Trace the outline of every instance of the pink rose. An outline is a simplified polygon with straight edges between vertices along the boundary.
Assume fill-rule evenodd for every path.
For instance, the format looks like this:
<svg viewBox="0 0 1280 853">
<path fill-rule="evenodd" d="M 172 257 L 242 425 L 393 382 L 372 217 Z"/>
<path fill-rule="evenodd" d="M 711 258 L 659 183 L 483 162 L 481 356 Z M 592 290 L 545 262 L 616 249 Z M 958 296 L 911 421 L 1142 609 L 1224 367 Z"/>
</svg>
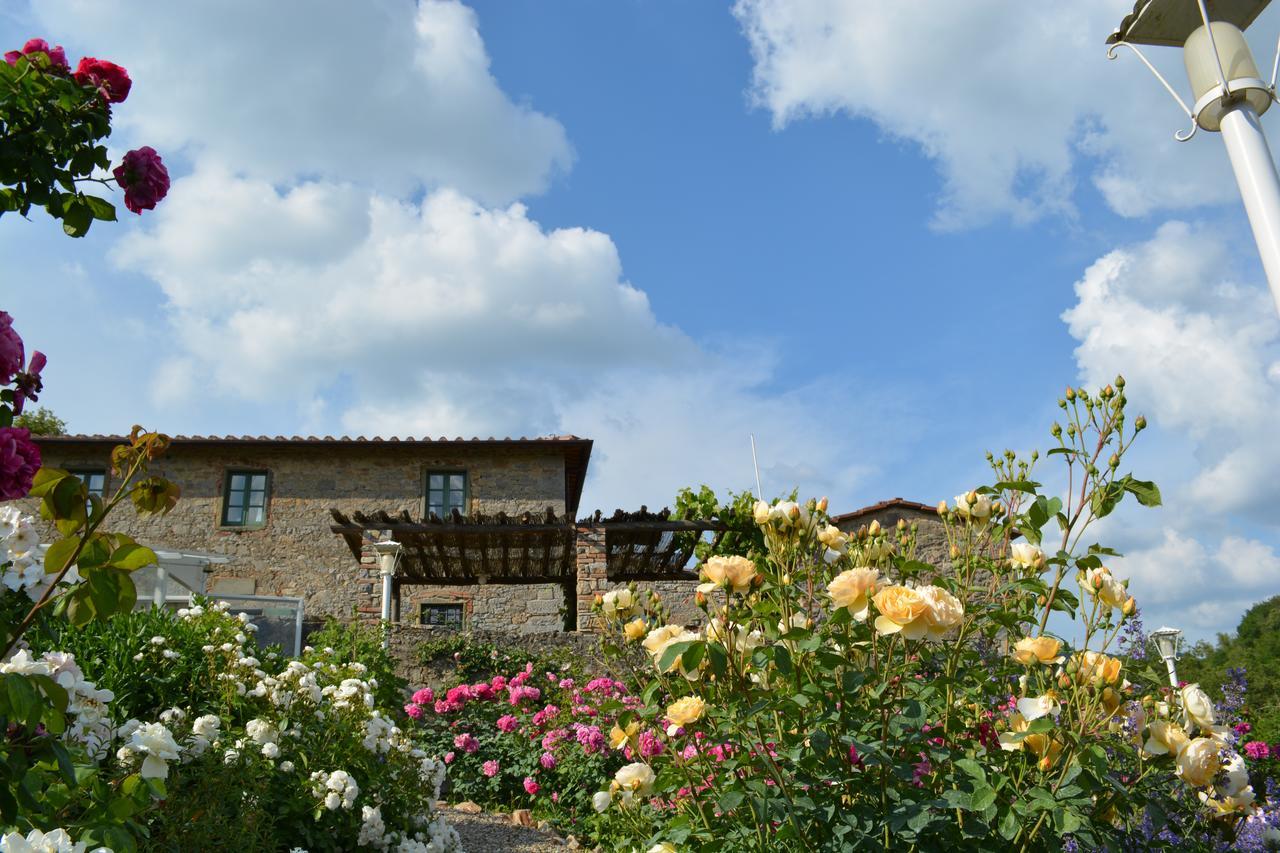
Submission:
<svg viewBox="0 0 1280 853">
<path fill-rule="evenodd" d="M 126 99 L 131 88 L 131 81 L 125 69 L 111 62 L 85 56 L 80 61 L 73 77 L 80 84 L 96 88 L 101 97 L 109 103 L 121 103 Z"/>
<path fill-rule="evenodd" d="M 428 705 L 434 703 L 434 692 L 429 688 L 422 688 L 414 693 L 411 698 L 415 704 L 424 705 Z"/>
<path fill-rule="evenodd" d="M 515 731 L 519 726 L 519 722 L 517 718 L 511 715 L 504 715 L 496 720 L 496 725 L 499 730 L 505 733 L 510 733 Z"/>
<path fill-rule="evenodd" d="M 166 168 L 157 152 L 148 145 L 126 153 L 120 165 L 112 171 L 117 183 L 125 191 L 125 206 L 136 214 L 152 209 L 166 196 L 170 186 L 170 179 Z"/>
<path fill-rule="evenodd" d="M 18 373 L 22 371 L 24 360 L 24 343 L 12 325 L 12 317 L 6 312 L 0 310 L 0 385 L 8 385 Z"/>
<path fill-rule="evenodd" d="M 468 733 L 456 735 L 454 742 L 454 746 L 461 749 L 468 754 L 475 753 L 479 748 L 479 742 L 474 736 Z"/>
<path fill-rule="evenodd" d="M 445 764 L 451 764 L 455 758 L 455 753 L 452 751 L 444 753 L 443 760 Z"/>
<path fill-rule="evenodd" d="M 0 432 L 0 501 L 15 500 L 26 496 L 31 488 L 34 477 L 41 464 L 41 457 L 39 449 L 31 440 L 28 429 L 13 427 L 1 427 Z"/>
<path fill-rule="evenodd" d="M 422 718 L 424 712 L 422 706 L 415 703 L 409 703 L 404 706 L 405 713 L 411 718 L 416 720 Z"/>
<path fill-rule="evenodd" d="M 499 773 L 500 767 L 499 762 L 495 760 L 487 760 L 482 766 L 482 771 L 485 776 L 491 778 Z"/>
<path fill-rule="evenodd" d="M 49 70 L 65 72 L 69 70 L 64 49 L 61 45 L 51 48 L 44 39 L 32 38 L 25 43 L 21 51 L 9 51 L 5 53 L 5 59 L 11 65 L 15 65 L 20 56 L 42 53 L 48 57 L 50 67 Z"/>
<path fill-rule="evenodd" d="M 526 792 L 530 795 L 536 795 L 540 789 L 540 785 L 531 777 L 526 776 L 523 780 L 523 786 Z"/>
<path fill-rule="evenodd" d="M 545 752 L 540 755 L 539 762 L 544 769 L 551 770 L 555 768 L 557 764 L 557 760 L 553 753 L 549 752 Z"/>
</svg>

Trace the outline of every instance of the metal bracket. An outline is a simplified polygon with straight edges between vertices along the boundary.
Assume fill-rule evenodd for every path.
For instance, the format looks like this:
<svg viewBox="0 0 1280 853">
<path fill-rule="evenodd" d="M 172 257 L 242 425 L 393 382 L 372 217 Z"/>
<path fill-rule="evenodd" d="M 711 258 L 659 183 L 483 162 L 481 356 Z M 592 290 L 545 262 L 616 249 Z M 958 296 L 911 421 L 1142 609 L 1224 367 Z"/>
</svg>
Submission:
<svg viewBox="0 0 1280 853">
<path fill-rule="evenodd" d="M 1117 57 L 1116 49 L 1121 46 L 1126 47 L 1133 51 L 1142 62 L 1173 98 L 1191 122 L 1191 128 L 1187 131 L 1178 131 L 1173 134 L 1176 141 L 1183 142 L 1189 141 L 1196 133 L 1198 129 L 1196 115 L 1171 85 L 1136 46 L 1124 41 L 1118 41 L 1110 46 L 1107 51 L 1107 58 L 1114 61 Z"/>
</svg>

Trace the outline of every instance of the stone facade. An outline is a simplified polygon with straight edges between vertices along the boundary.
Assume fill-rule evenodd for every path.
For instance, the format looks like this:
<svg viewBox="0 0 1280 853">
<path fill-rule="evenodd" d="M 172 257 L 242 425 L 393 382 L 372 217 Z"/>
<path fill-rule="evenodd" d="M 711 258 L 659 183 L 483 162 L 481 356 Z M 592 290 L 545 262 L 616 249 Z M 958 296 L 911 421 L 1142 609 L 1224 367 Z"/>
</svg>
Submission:
<svg viewBox="0 0 1280 853">
<path fill-rule="evenodd" d="M 232 558 L 206 578 L 207 591 L 302 597 L 308 617 L 329 615 L 349 619 L 354 612 L 378 615 L 380 589 L 375 563 L 357 562 L 342 539 L 331 532 L 330 506 L 345 513 L 406 510 L 415 518 L 423 514 L 425 474 L 431 470 L 467 471 L 469 512 L 490 513 L 575 512 L 591 443 L 576 439 L 543 439 L 500 441 L 349 441 L 177 438 L 153 470 L 179 484 L 183 494 L 174 511 L 162 518 L 140 519 L 124 506 L 112 516 L 109 527 L 155 547 L 222 554 Z M 517 626 L 517 630 L 560 630 L 563 596 L 559 588 L 494 586 L 406 587 L 406 618 L 416 619 L 421 601 L 450 597 L 467 603 L 470 615 L 481 627 Z M 257 530 L 222 525 L 223 489 L 229 469 L 265 470 L 269 472 L 266 524 Z M 87 436 L 40 439 L 45 466 L 75 469 L 109 469 L 109 451 L 118 441 Z M 24 508 L 35 512 L 34 500 Z"/>
<path fill-rule="evenodd" d="M 833 517 L 832 522 L 844 532 L 851 534 L 875 521 L 887 530 L 892 530 L 900 519 L 910 525 L 917 524 L 916 541 L 916 559 L 936 567 L 946 568 L 950 566 L 949 546 L 944 526 L 937 514 L 936 509 L 927 505 L 898 498 L 894 498 L 865 508 Z"/>
</svg>

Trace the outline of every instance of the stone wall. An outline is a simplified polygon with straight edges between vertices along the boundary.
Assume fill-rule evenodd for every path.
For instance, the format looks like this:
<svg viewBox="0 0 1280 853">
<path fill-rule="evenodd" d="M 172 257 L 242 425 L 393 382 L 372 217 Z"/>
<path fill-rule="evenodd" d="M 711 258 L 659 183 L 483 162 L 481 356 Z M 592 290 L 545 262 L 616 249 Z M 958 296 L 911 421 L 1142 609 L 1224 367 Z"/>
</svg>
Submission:
<svg viewBox="0 0 1280 853">
<path fill-rule="evenodd" d="M 522 652 L 540 656 L 562 650 L 567 652 L 588 671 L 599 675 L 610 674 L 600 650 L 598 636 L 588 633 L 566 632 L 516 635 L 500 630 L 469 630 L 464 633 L 473 641 L 494 645 L 517 657 Z M 448 680 L 450 670 L 439 666 L 434 667 L 421 662 L 418 655 L 419 646 L 427 641 L 454 636 L 454 632 L 438 628 L 404 624 L 392 626 L 390 641 L 390 652 L 396 661 L 398 674 L 407 679 L 411 688 L 425 686 L 438 687 Z"/>
<path fill-rule="evenodd" d="M 456 586 L 430 585 L 406 585 L 401 587 L 401 623 L 418 624 L 423 603 L 458 603 L 463 605 L 465 631 L 502 631 L 523 635 L 543 634 L 563 631 L 565 620 L 565 594 L 561 584 L 495 584 Z"/>
<path fill-rule="evenodd" d="M 948 568 L 951 564 L 945 528 L 935 511 L 919 509 L 907 506 L 891 506 L 881 509 L 860 513 L 856 519 L 840 522 L 838 526 L 847 533 L 855 533 L 858 528 L 869 525 L 876 520 L 885 530 L 892 530 L 901 518 L 909 525 L 917 524 L 916 545 L 916 560 L 938 567 Z"/>
<path fill-rule="evenodd" d="M 207 590 L 303 597 L 308 616 L 350 617 L 354 610 L 377 615 L 379 591 L 375 565 L 358 565 L 342 539 L 330 531 L 330 506 L 345 513 L 406 510 L 418 518 L 423 510 L 425 472 L 430 469 L 465 469 L 469 477 L 470 510 L 484 514 L 565 511 L 565 460 L 552 443 L 544 450 L 526 447 L 469 449 L 464 446 L 334 444 L 330 446 L 286 446 L 228 442 L 211 445 L 175 444 L 153 469 L 181 486 L 182 498 L 172 512 L 163 518 L 141 519 L 124 506 L 111 517 L 109 527 L 155 547 L 225 554 L 233 558 L 207 578 Z M 271 472 L 266 526 L 253 530 L 221 526 L 222 492 L 227 468 L 262 468 Z M 44 465 L 64 468 L 109 467 L 109 446 L 99 443 L 57 444 L 43 446 Z M 560 605 L 535 595 L 528 617 L 556 619 L 542 610 L 558 610 Z M 494 590 L 495 601 L 477 607 L 480 613 L 497 612 L 506 590 Z M 36 501 L 27 500 L 23 509 L 36 512 Z M 51 530 L 41 530 L 48 542 Z"/>
</svg>

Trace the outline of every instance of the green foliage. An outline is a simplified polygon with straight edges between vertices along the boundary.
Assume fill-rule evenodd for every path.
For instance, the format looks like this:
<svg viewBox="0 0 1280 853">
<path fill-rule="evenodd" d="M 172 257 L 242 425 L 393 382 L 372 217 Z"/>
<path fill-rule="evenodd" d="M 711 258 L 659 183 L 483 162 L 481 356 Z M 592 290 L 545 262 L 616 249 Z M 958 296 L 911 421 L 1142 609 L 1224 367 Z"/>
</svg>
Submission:
<svg viewBox="0 0 1280 853">
<path fill-rule="evenodd" d="M 76 183 L 91 180 L 95 171 L 108 169 L 110 162 L 105 140 L 111 133 L 109 108 L 93 86 L 79 84 L 70 75 L 51 71 L 48 56 L 42 52 L 20 57 L 15 64 L 0 66 L 0 193 L 0 216 L 9 211 L 26 217 L 33 206 L 44 208 L 50 216 L 62 220 L 65 233 L 76 238 L 85 235 L 94 220 L 115 221 L 116 213 L 112 203 L 79 190 Z"/>
<path fill-rule="evenodd" d="M 32 435 L 49 436 L 58 436 L 67 434 L 67 424 L 50 409 L 40 406 L 33 410 L 25 411 L 16 417 L 13 422 L 14 426 L 27 429 Z"/>
<path fill-rule="evenodd" d="M 485 680 L 530 665 L 536 671 L 561 672 L 564 676 L 582 680 L 590 675 L 583 661 L 566 648 L 552 646 L 539 652 L 528 652 L 478 639 L 467 633 L 451 633 L 446 635 L 424 641 L 417 646 L 416 655 L 419 663 L 436 673 L 443 687 Z"/>
<path fill-rule="evenodd" d="M 626 590 L 611 590 L 595 610 L 613 648 L 639 642 L 635 619 L 648 623 L 643 643 L 652 667 L 640 677 L 643 703 L 619 715 L 619 725 L 658 733 L 665 749 L 604 781 L 620 849 L 642 849 L 659 842 L 700 850 L 996 849 L 1055 850 L 1069 834 L 1082 848 L 1119 849 L 1151 846 L 1150 827 L 1176 826 L 1182 847 L 1209 849 L 1231 841 L 1246 791 L 1209 770 L 1200 781 L 1175 777 L 1172 756 L 1147 754 L 1142 743 L 1171 724 L 1161 674 L 1149 667 L 1127 669 L 1108 653 L 1135 606 L 1126 584 L 1112 576 L 1102 561 L 1114 551 L 1082 542 L 1087 528 L 1128 498 L 1148 507 L 1160 503 L 1157 487 L 1118 470 L 1142 422 L 1127 427 L 1122 379 L 1095 394 L 1073 389 L 1060 403 L 1070 420 L 1052 431 L 1075 488 L 1061 497 L 1043 494 L 1031 475 L 1037 458 L 990 457 L 996 484 L 969 491 L 940 513 L 953 559 L 928 586 L 915 580 L 931 568 L 914 560 L 907 531 L 872 528 L 851 537 L 831 526 L 819 501 L 760 504 L 752 511 L 765 545 L 756 559 L 713 555 L 703 564 L 698 600 L 709 622 L 701 633 L 670 623 Z M 1210 721 L 1197 721 L 1192 745 L 1212 765 L 1228 747 L 1214 739 Z M 1078 634 L 1070 639 L 1046 635 L 1053 610 L 1074 618 Z M 1220 815 L 1200 807 L 1198 793 L 1222 803 Z"/>
<path fill-rule="evenodd" d="M 1249 738 L 1273 742 L 1280 741 L 1280 595 L 1253 606 L 1245 613 L 1234 635 L 1219 635 L 1216 644 L 1199 643 L 1181 657 L 1178 663 L 1179 678 L 1189 682 L 1197 682 L 1215 699 L 1221 700 L 1221 685 L 1230 681 L 1227 669 L 1243 667 L 1248 677 L 1247 712 L 1254 729 Z"/>
<path fill-rule="evenodd" d="M 303 660 L 308 662 L 322 658 L 348 663 L 359 663 L 366 667 L 368 674 L 378 682 L 375 694 L 379 707 L 397 708 L 404 701 L 407 682 L 395 673 L 395 660 L 383 643 L 384 630 L 381 626 L 361 621 L 344 622 L 329 617 L 321 629 L 312 633 L 307 640 L 310 650 L 304 653 Z"/>
<path fill-rule="evenodd" d="M 672 518 L 688 520 L 713 520 L 725 524 L 728 529 L 715 543 L 706 537 L 693 533 L 676 533 L 680 546 L 685 548 L 696 536 L 695 555 L 700 562 L 716 555 L 759 554 L 764 553 L 764 539 L 759 529 L 753 522 L 752 514 L 755 498 L 749 491 L 729 492 L 727 501 L 722 504 L 713 489 L 704 484 L 696 491 L 687 487 L 679 490 Z"/>
</svg>

